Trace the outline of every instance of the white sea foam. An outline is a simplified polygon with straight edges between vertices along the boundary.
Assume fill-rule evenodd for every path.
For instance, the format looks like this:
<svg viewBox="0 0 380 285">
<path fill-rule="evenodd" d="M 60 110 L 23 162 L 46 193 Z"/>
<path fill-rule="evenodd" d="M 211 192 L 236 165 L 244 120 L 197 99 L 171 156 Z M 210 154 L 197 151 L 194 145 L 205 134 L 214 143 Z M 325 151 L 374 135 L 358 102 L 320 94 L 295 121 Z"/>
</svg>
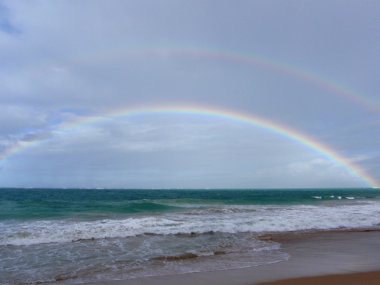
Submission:
<svg viewBox="0 0 380 285">
<path fill-rule="evenodd" d="M 149 233 L 163 235 L 183 233 L 202 233 L 211 231 L 228 233 L 249 232 L 279 232 L 320 229 L 367 227 L 380 225 L 380 201 L 375 201 L 358 203 L 351 201 L 344 205 L 327 205 L 261 206 L 211 206 L 207 208 L 195 209 L 184 212 L 170 213 L 153 216 L 137 216 L 124 219 L 107 219 L 91 221 L 80 221 L 64 220 L 56 221 L 6 222 L 0 223 L 0 245 L 25 245 L 45 243 L 58 243 L 69 242 L 84 239 L 96 239 L 134 236 Z"/>
<path fill-rule="evenodd" d="M 59 283 L 68 284 L 74 284 L 73 280 L 80 282 L 90 282 L 96 279 L 126 279 L 145 276 L 152 276 L 193 272 L 221 270 L 254 266 L 282 261 L 288 259 L 290 255 L 281 251 L 279 243 L 255 239 L 254 235 L 247 233 L 236 234 L 216 233 L 199 235 L 146 235 L 128 238 L 104 239 L 80 242 L 39 244 L 27 246 L 2 246 L 0 253 L 0 274 L 2 278 L 0 284 L 35 284 L 39 281 L 67 280 Z"/>
</svg>

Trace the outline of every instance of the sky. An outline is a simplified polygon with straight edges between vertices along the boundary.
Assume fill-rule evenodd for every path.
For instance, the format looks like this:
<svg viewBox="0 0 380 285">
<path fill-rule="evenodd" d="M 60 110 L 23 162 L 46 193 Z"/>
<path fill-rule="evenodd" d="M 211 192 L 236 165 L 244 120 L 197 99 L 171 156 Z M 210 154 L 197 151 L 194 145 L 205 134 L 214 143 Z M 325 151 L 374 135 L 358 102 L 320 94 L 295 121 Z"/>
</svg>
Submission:
<svg viewBox="0 0 380 285">
<path fill-rule="evenodd" d="M 12 1 L 0 1 L 0 187 L 209 188 L 367 187 L 380 185 L 380 86 L 380 17 L 380 2 L 375 0 L 289 0 L 285 1 L 269 0 L 213 0 L 69 1 Z M 262 119 L 270 124 L 259 124 L 242 120 L 241 116 Z"/>
</svg>

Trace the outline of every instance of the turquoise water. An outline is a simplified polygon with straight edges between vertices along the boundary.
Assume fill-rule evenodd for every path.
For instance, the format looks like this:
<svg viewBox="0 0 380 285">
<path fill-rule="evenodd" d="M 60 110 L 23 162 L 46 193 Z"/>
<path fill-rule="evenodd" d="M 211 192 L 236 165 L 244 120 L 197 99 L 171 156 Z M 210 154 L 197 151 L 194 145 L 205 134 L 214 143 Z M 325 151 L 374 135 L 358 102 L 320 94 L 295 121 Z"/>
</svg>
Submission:
<svg viewBox="0 0 380 285">
<path fill-rule="evenodd" d="M 306 189 L 286 190 L 282 189 L 248 190 L 231 189 L 221 190 L 112 190 L 86 189 L 0 189 L 0 220 L 15 219 L 56 219 L 73 217 L 78 218 L 88 218 L 92 219 L 110 217 L 159 212 L 182 211 L 184 206 L 223 205 L 269 205 L 314 204 L 323 201 L 345 201 L 349 198 L 359 199 L 380 199 L 380 190 L 368 189 Z"/>
<path fill-rule="evenodd" d="M 71 284 L 103 279 L 125 279 L 153 275 L 160 275 L 247 267 L 283 261 L 290 257 L 278 243 L 260 240 L 258 236 L 270 232 L 312 231 L 336 229 L 380 227 L 380 191 L 372 189 L 309 189 L 243 190 L 237 189 L 217 190 L 136 190 L 64 189 L 0 189 L 0 285 L 52 283 Z"/>
</svg>

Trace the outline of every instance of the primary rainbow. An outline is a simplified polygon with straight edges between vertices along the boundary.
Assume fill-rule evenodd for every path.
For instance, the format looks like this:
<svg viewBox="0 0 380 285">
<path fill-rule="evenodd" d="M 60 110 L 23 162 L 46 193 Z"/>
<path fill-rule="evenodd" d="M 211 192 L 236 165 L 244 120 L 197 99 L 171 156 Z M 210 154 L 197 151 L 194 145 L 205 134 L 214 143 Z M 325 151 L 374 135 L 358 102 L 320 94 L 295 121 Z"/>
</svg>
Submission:
<svg viewBox="0 0 380 285">
<path fill-rule="evenodd" d="M 353 176 L 359 178 L 369 186 L 375 188 L 379 188 L 380 184 L 376 179 L 372 177 L 363 169 L 358 165 L 341 155 L 326 145 L 319 141 L 289 127 L 267 119 L 250 114 L 247 114 L 219 108 L 218 109 L 204 106 L 183 106 L 164 106 L 142 107 L 137 107 L 114 110 L 101 115 L 84 117 L 64 123 L 58 126 L 54 131 L 59 132 L 67 132 L 82 126 L 98 123 L 106 120 L 148 114 L 176 114 L 206 116 L 225 119 L 254 126 L 276 134 L 295 142 L 304 147 L 317 153 L 341 166 Z M 20 142 L 10 147 L 0 155 L 0 160 L 4 160 L 17 153 L 32 146 L 37 145 L 45 140 L 30 142 Z"/>
</svg>

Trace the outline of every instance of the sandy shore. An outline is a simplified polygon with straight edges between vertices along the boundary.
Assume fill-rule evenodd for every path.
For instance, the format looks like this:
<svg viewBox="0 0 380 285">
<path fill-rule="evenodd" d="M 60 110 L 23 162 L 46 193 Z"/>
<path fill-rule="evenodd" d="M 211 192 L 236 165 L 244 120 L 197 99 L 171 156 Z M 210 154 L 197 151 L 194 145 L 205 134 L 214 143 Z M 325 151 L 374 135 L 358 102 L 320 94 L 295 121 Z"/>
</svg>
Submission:
<svg viewBox="0 0 380 285">
<path fill-rule="evenodd" d="M 380 272 L 367 272 L 365 273 L 342 274 L 312 277 L 297 278 L 281 280 L 272 282 L 261 283 L 257 285 L 335 285 L 339 284 L 350 285 L 380 285 Z"/>
<path fill-rule="evenodd" d="M 202 285 L 216 284 L 221 285 L 250 285 L 276 281 L 276 283 L 266 283 L 270 284 L 290 284 L 294 285 L 301 284 L 346 284 L 380 284 L 379 280 L 380 273 L 376 272 L 380 269 L 380 231 L 346 231 L 322 232 L 310 234 L 283 234 L 266 236 L 262 238 L 280 242 L 284 251 L 290 255 L 289 260 L 277 263 L 247 268 L 221 271 L 192 273 L 177 275 L 148 277 L 125 280 L 102 281 L 87 283 L 93 285 L 168 285 L 172 284 L 191 285 L 195 284 Z M 373 272 L 371 273 L 358 273 L 360 272 Z"/>
</svg>

